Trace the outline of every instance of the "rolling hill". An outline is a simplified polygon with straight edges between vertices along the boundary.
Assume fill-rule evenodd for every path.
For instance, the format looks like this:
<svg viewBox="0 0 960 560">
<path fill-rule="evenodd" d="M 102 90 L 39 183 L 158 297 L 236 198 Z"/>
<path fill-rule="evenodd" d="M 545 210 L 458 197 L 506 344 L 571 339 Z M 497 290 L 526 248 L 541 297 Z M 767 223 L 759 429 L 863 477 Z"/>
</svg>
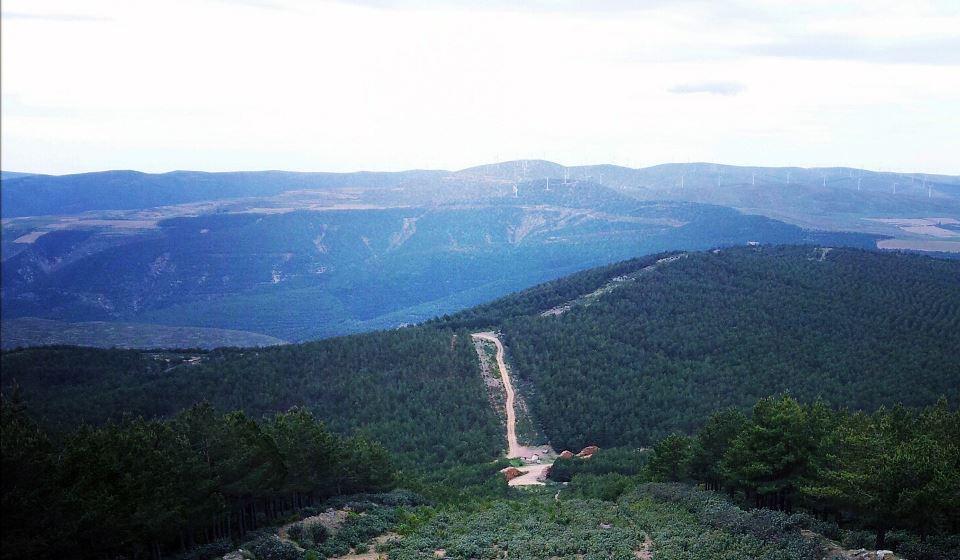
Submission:
<svg viewBox="0 0 960 560">
<path fill-rule="evenodd" d="M 92 321 L 233 330 L 298 341 L 399 326 L 464 309 L 511 292 L 587 268 L 659 251 L 695 250 L 754 242 L 936 251 L 960 256 L 960 177 L 885 173 L 843 168 L 816 169 L 740 167 L 704 163 L 670 164 L 638 169 L 609 165 L 569 167 L 546 161 L 526 160 L 485 165 L 458 171 L 425 171 L 338 173 L 248 172 L 207 173 L 184 171 L 159 174 L 117 171 L 62 176 L 5 174 L 2 184 L 2 319 L 34 318 L 70 323 L 75 333 Z M 79 339 L 57 338 L 63 329 L 38 330 L 36 321 L 29 330 L 8 322 L 4 340 L 27 343 L 72 342 Z M 179 345 L 196 345 L 199 341 L 186 336 Z M 199 344 L 214 346 L 215 336 Z"/>
<path fill-rule="evenodd" d="M 302 209 L 303 201 L 272 201 L 277 205 L 163 218 L 144 213 L 113 218 L 50 223 L 42 229 L 8 224 L 4 238 L 14 238 L 2 266 L 4 320 L 32 317 L 70 322 L 112 321 L 250 331 L 288 340 L 305 340 L 414 323 L 481 303 L 510 292 L 589 267 L 670 249 L 698 249 L 757 241 L 765 243 L 821 243 L 871 247 L 875 236 L 814 231 L 716 206 L 674 202 L 642 202 L 597 184 L 546 185 L 525 182 L 516 197 L 506 194 L 470 204 L 388 207 L 330 206 Z"/>
<path fill-rule="evenodd" d="M 187 171 L 153 174 L 130 171 L 110 171 L 59 176 L 16 174 L 5 175 L 1 192 L 3 218 L 73 214 L 94 211 L 133 210 L 218 200 L 276 196 L 286 192 L 346 190 L 401 204 L 421 204 L 442 201 L 474 201 L 512 192 L 512 187 L 551 179 L 555 185 L 571 183 L 599 183 L 641 200 L 669 200 L 723 205 L 809 227 L 899 234 L 904 232 L 870 222 L 871 218 L 924 218 L 944 216 L 960 219 L 960 177 L 919 173 L 879 172 L 849 168 L 750 167 L 705 163 L 664 164 L 637 169 L 613 165 L 564 166 L 543 160 L 520 160 L 478 166 L 458 171 L 429 170 L 341 173 L 268 171 L 210 173 Z"/>
<path fill-rule="evenodd" d="M 182 353 L 60 347 L 27 349 L 2 353 L 2 385 L 7 391 L 16 380 L 27 405 L 51 425 L 68 426 L 84 421 L 100 422 L 127 414 L 165 417 L 204 399 L 223 409 L 240 408 L 255 416 L 304 405 L 340 433 L 362 428 L 406 458 L 427 454 L 437 461 L 488 461 L 502 446 L 502 435 L 486 397 L 469 332 L 500 328 L 523 391 L 551 444 L 560 448 L 585 444 L 646 446 L 674 430 L 693 432 L 712 413 L 729 406 L 748 408 L 761 396 L 786 392 L 807 403 L 820 398 L 830 405 L 867 410 L 900 402 L 908 406 L 928 405 L 945 395 L 953 407 L 960 399 L 960 368 L 954 356 L 960 340 L 960 262 L 841 248 L 759 246 L 701 252 L 657 254 L 575 274 L 420 326 L 262 349 L 228 349 Z"/>
</svg>

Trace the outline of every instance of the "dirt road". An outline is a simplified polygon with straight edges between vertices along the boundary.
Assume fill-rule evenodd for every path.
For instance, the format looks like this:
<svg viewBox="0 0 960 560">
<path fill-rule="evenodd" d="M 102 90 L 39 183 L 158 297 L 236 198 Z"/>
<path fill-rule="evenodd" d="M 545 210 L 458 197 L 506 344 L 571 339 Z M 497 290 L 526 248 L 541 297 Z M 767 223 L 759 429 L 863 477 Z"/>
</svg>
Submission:
<svg viewBox="0 0 960 560">
<path fill-rule="evenodd" d="M 515 393 L 505 362 L 505 353 L 503 345 L 494 332 L 481 332 L 473 334 L 474 338 L 492 342 L 496 348 L 496 359 L 501 375 L 506 394 L 506 424 L 508 448 L 507 458 L 516 458 L 529 457 L 533 451 L 519 445 L 516 435 Z"/>
<path fill-rule="evenodd" d="M 495 332 L 481 332 L 471 335 L 476 339 L 494 343 L 496 350 L 496 359 L 506 394 L 506 431 L 508 447 L 507 458 L 529 458 L 536 454 L 543 456 L 544 446 L 534 448 L 520 445 L 516 435 L 516 396 L 505 360 L 505 350 Z M 526 465 L 517 468 L 524 474 L 509 481 L 510 486 L 535 485 L 543 484 L 542 479 L 553 461 Z M 553 456 L 552 452 L 548 455 Z"/>
</svg>

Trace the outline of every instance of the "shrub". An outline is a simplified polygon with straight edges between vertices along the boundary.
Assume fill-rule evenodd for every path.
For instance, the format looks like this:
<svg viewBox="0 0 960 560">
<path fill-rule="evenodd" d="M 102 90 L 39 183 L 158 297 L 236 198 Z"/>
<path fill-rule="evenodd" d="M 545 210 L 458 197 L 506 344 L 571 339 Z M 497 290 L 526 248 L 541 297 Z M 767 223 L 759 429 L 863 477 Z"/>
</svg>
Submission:
<svg viewBox="0 0 960 560">
<path fill-rule="evenodd" d="M 825 521 L 806 513 L 802 512 L 791 515 L 791 522 L 797 526 L 801 527 L 822 535 L 830 539 L 836 540 L 840 538 L 840 530 L 838 524 L 834 521 Z"/>
<path fill-rule="evenodd" d="M 298 543 L 302 545 L 304 541 L 305 532 L 305 528 L 303 522 L 299 522 L 291 525 L 287 528 L 287 535 L 293 540 Z"/>
<path fill-rule="evenodd" d="M 960 535 L 932 536 L 921 542 L 918 536 L 907 533 L 894 533 L 888 536 L 888 541 L 894 543 L 890 546 L 900 555 L 911 560 L 954 560 L 960 557 Z"/>
<path fill-rule="evenodd" d="M 269 535 L 260 537 L 246 544 L 244 548 L 250 552 L 256 560 L 300 560 L 301 554 L 299 550 L 292 544 L 282 540 L 275 535 Z"/>
<path fill-rule="evenodd" d="M 854 530 L 846 530 L 841 533 L 841 537 L 840 544 L 845 548 L 851 549 L 866 548 L 872 547 L 875 543 L 876 539 L 876 534 L 870 531 Z"/>
<path fill-rule="evenodd" d="M 287 532 L 288 536 L 304 548 L 309 549 L 315 546 L 326 542 L 330 535 L 329 531 L 325 526 L 318 522 L 309 523 L 299 522 L 288 527 Z"/>
</svg>

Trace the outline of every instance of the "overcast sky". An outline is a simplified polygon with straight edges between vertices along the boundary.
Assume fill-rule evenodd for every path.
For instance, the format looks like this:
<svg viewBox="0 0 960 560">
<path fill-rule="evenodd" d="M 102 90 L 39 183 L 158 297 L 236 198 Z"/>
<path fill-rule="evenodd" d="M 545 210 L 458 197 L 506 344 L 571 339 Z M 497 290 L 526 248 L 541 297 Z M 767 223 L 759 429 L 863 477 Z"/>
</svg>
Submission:
<svg viewBox="0 0 960 560">
<path fill-rule="evenodd" d="M 705 161 L 735 164 L 819 166 L 842 165 L 890 170 L 960 174 L 960 2 L 863 1 L 859 2 L 606 0 L 517 2 L 509 0 L 367 0 L 331 2 L 287 0 L 100 1 L 4 0 L 2 7 L 2 169 L 60 173 L 122 168 L 147 171 L 271 169 L 344 171 L 361 169 L 460 168 L 496 160 L 543 158 L 565 164 L 612 163 L 637 167 L 667 162 Z"/>
</svg>

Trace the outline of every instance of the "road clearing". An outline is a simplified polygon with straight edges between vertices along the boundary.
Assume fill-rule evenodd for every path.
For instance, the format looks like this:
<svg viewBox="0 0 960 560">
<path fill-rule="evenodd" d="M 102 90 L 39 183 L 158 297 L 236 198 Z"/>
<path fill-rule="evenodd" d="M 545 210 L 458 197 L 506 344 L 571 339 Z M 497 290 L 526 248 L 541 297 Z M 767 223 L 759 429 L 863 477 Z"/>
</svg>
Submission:
<svg viewBox="0 0 960 560">
<path fill-rule="evenodd" d="M 516 395 L 505 360 L 505 348 L 495 332 L 487 331 L 472 334 L 472 338 L 493 343 L 496 349 L 496 360 L 501 376 L 506 395 L 506 435 L 508 447 L 506 457 L 512 459 L 521 459 L 525 461 L 532 461 L 534 456 L 539 457 L 540 463 L 534 462 L 516 468 L 524 474 L 508 481 L 510 486 L 533 485 L 542 485 L 546 472 L 552 464 L 552 457 L 556 454 L 546 446 L 530 447 L 521 445 L 518 441 L 516 433 Z M 543 453 L 545 448 L 548 453 Z"/>
</svg>

